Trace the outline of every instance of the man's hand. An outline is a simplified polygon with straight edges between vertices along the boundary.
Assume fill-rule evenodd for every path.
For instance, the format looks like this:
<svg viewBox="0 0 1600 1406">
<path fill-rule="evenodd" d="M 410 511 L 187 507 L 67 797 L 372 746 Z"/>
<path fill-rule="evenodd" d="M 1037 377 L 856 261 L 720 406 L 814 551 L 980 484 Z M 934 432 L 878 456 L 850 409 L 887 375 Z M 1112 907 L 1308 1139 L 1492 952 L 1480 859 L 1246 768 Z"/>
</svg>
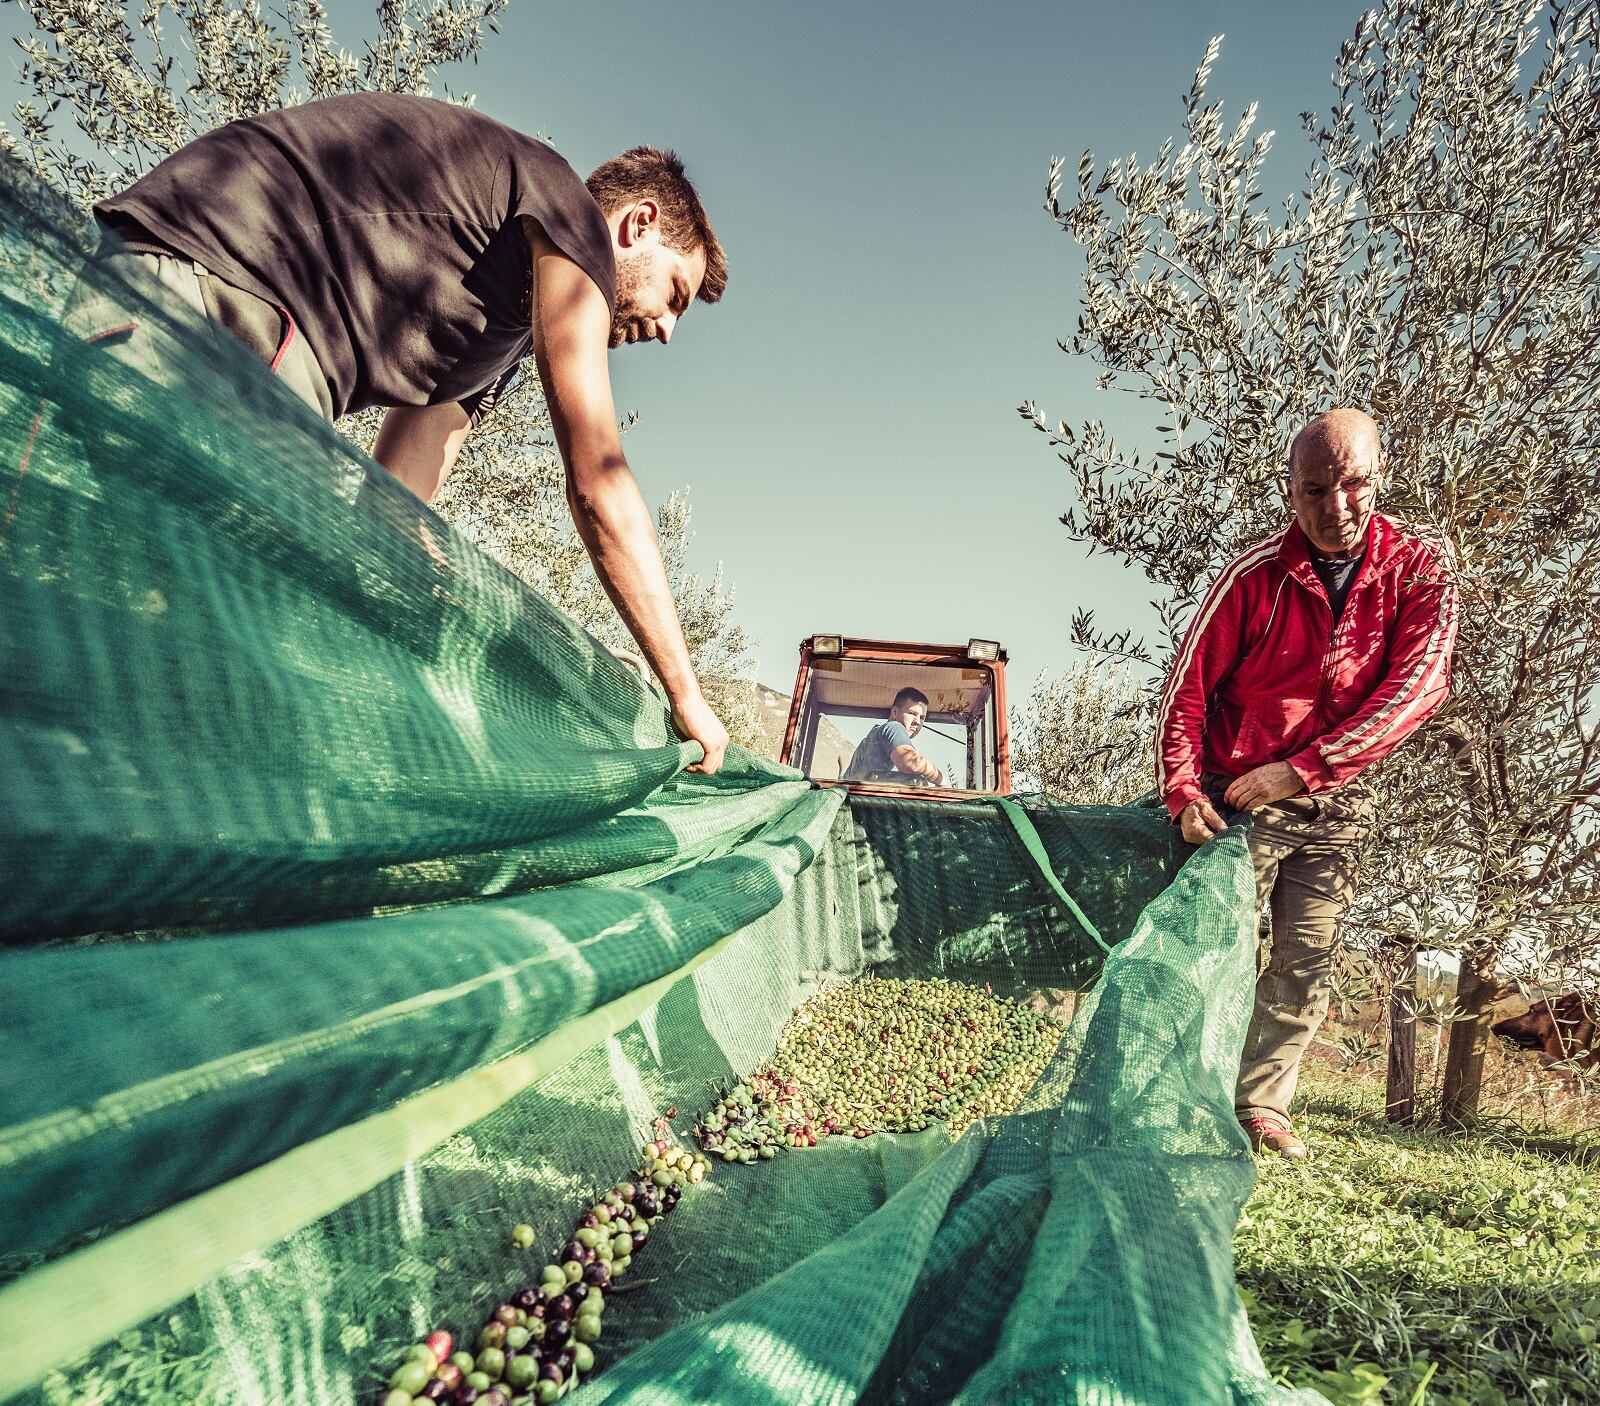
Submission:
<svg viewBox="0 0 1600 1406">
<path fill-rule="evenodd" d="M 673 723 L 684 739 L 700 743 L 705 753 L 702 760 L 687 767 L 687 771 L 713 775 L 721 766 L 729 740 L 728 731 L 702 696 L 673 707 Z"/>
<path fill-rule="evenodd" d="M 1236 778 L 1225 791 L 1224 800 L 1238 810 L 1253 811 L 1265 805 L 1293 796 L 1304 789 L 1303 780 L 1288 762 L 1276 762 L 1258 767 Z"/>
<path fill-rule="evenodd" d="M 1180 829 L 1185 841 L 1193 845 L 1202 845 L 1226 828 L 1226 824 L 1210 800 L 1203 796 L 1187 805 L 1179 816 Z"/>
</svg>

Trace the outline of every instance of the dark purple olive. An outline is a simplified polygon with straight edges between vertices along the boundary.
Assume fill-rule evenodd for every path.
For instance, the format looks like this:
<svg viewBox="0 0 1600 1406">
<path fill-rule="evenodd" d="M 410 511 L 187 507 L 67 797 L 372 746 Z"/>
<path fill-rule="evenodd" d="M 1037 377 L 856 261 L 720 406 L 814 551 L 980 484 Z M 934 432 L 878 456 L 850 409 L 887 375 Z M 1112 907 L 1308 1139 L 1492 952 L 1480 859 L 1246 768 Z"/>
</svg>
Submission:
<svg viewBox="0 0 1600 1406">
<path fill-rule="evenodd" d="M 528 1318 L 532 1320 L 543 1319 L 546 1315 L 547 1310 L 545 1298 L 541 1295 L 538 1300 L 527 1310 Z"/>
<path fill-rule="evenodd" d="M 646 1235 L 636 1232 L 632 1234 L 633 1249 L 636 1252 L 643 1248 L 647 1240 Z"/>
<path fill-rule="evenodd" d="M 570 1374 L 576 1359 L 576 1352 L 572 1346 L 563 1351 L 557 1361 L 564 1373 Z"/>
<path fill-rule="evenodd" d="M 559 1296 L 549 1305 L 548 1310 L 549 1315 L 560 1322 L 565 1322 L 575 1315 L 575 1303 L 569 1292 Z"/>
<path fill-rule="evenodd" d="M 579 1222 L 579 1227 L 592 1229 L 598 1227 L 599 1223 L 598 1219 L 592 1212 L 584 1215 Z"/>
<path fill-rule="evenodd" d="M 576 1240 L 567 1242 L 561 1253 L 560 1258 L 561 1262 L 572 1261 L 581 1261 L 585 1248 Z"/>
<path fill-rule="evenodd" d="M 538 1302 L 536 1291 L 531 1288 L 523 1288 L 510 1300 L 513 1306 L 530 1314 Z"/>
<path fill-rule="evenodd" d="M 582 1303 L 588 1295 L 593 1280 L 576 1282 L 568 1287 L 566 1293 L 575 1305 Z M 585 1274 L 588 1279 L 588 1270 Z"/>
<path fill-rule="evenodd" d="M 517 1321 L 516 1307 L 508 1302 L 497 1307 L 493 1315 L 494 1320 L 499 1322 L 508 1327 L 516 1325 Z"/>
<path fill-rule="evenodd" d="M 655 1195 L 645 1194 L 639 1197 L 635 1203 L 636 1208 L 639 1214 L 647 1218 L 659 1215 L 659 1203 Z"/>
<path fill-rule="evenodd" d="M 540 1379 L 553 1381 L 558 1386 L 565 1380 L 565 1374 L 562 1368 L 554 1362 L 544 1364 L 540 1371 Z"/>
<path fill-rule="evenodd" d="M 631 1204 L 624 1204 L 617 1212 L 618 1217 L 625 1222 L 630 1222 L 634 1220 L 637 1213 Z"/>
<path fill-rule="evenodd" d="M 569 1341 L 571 1336 L 571 1325 L 569 1320 L 557 1319 L 548 1323 L 544 1344 L 546 1350 L 563 1348 Z"/>
<path fill-rule="evenodd" d="M 424 1399 L 434 1402 L 442 1401 L 450 1392 L 450 1388 L 444 1380 L 436 1377 L 429 1381 L 418 1395 L 419 1399 Z"/>
<path fill-rule="evenodd" d="M 479 1400 L 479 1394 L 476 1389 L 464 1384 L 456 1392 L 453 1399 L 456 1406 L 472 1406 Z"/>
<path fill-rule="evenodd" d="M 480 1397 L 478 1406 L 510 1406 L 509 1400 L 499 1388 L 492 1388 Z"/>
<path fill-rule="evenodd" d="M 602 1290 L 609 1287 L 611 1275 L 609 1267 L 602 1262 L 585 1267 L 584 1278 L 586 1285 L 592 1285 Z"/>
</svg>

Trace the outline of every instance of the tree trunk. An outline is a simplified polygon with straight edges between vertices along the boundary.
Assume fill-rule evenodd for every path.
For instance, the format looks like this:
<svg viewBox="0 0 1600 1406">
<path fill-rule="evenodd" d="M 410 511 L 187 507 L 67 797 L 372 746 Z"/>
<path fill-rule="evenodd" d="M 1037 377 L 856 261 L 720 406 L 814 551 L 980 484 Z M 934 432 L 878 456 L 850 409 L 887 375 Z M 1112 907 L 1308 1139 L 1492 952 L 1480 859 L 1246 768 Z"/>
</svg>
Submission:
<svg viewBox="0 0 1600 1406">
<path fill-rule="evenodd" d="M 1487 978 L 1463 961 L 1456 998 L 1458 1017 L 1451 1024 L 1442 1091 L 1441 1120 L 1446 1127 L 1465 1128 L 1475 1123 L 1481 1093 L 1482 1071 L 1490 1024 L 1490 1008 L 1499 993 L 1499 985 L 1491 978 Z"/>
<path fill-rule="evenodd" d="M 1415 1120 L 1416 986 L 1416 948 L 1408 944 L 1402 952 L 1400 970 L 1391 993 L 1389 1019 L 1388 1061 L 1386 1099 L 1386 1118 L 1392 1123 L 1411 1125 Z"/>
</svg>

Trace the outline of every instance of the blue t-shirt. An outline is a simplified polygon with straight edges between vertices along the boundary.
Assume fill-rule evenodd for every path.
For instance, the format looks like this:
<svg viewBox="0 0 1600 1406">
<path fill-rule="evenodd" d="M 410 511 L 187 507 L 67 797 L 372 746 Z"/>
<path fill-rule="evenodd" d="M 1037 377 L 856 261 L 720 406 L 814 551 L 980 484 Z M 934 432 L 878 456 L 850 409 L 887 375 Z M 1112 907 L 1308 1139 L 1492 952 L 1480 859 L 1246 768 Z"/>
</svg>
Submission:
<svg viewBox="0 0 1600 1406">
<path fill-rule="evenodd" d="M 866 780 L 886 774 L 895 777 L 900 776 L 892 761 L 892 753 L 901 745 L 911 745 L 911 735 L 903 724 L 891 719 L 874 726 L 856 748 L 845 774 L 845 780 Z"/>
</svg>

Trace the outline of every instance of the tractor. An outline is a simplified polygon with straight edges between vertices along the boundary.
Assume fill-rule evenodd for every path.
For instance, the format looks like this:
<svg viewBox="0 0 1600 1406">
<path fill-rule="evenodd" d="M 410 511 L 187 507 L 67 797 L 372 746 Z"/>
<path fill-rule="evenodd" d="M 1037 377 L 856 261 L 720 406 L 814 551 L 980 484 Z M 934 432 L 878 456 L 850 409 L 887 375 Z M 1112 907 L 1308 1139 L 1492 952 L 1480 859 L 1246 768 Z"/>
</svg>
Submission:
<svg viewBox="0 0 1600 1406">
<path fill-rule="evenodd" d="M 903 796 L 912 788 L 920 800 L 969 800 L 974 793 L 1007 796 L 1011 790 L 1005 686 L 1006 651 L 995 641 L 972 638 L 966 645 L 935 645 L 863 639 L 820 633 L 801 641 L 799 664 L 781 758 L 821 786 L 844 786 L 853 794 Z M 940 766 L 946 779 L 964 778 L 964 784 L 933 787 L 920 779 L 852 779 L 848 774 L 853 749 L 871 726 L 884 720 L 897 693 L 908 686 L 920 690 L 928 699 L 927 718 L 913 745 Z"/>
</svg>

